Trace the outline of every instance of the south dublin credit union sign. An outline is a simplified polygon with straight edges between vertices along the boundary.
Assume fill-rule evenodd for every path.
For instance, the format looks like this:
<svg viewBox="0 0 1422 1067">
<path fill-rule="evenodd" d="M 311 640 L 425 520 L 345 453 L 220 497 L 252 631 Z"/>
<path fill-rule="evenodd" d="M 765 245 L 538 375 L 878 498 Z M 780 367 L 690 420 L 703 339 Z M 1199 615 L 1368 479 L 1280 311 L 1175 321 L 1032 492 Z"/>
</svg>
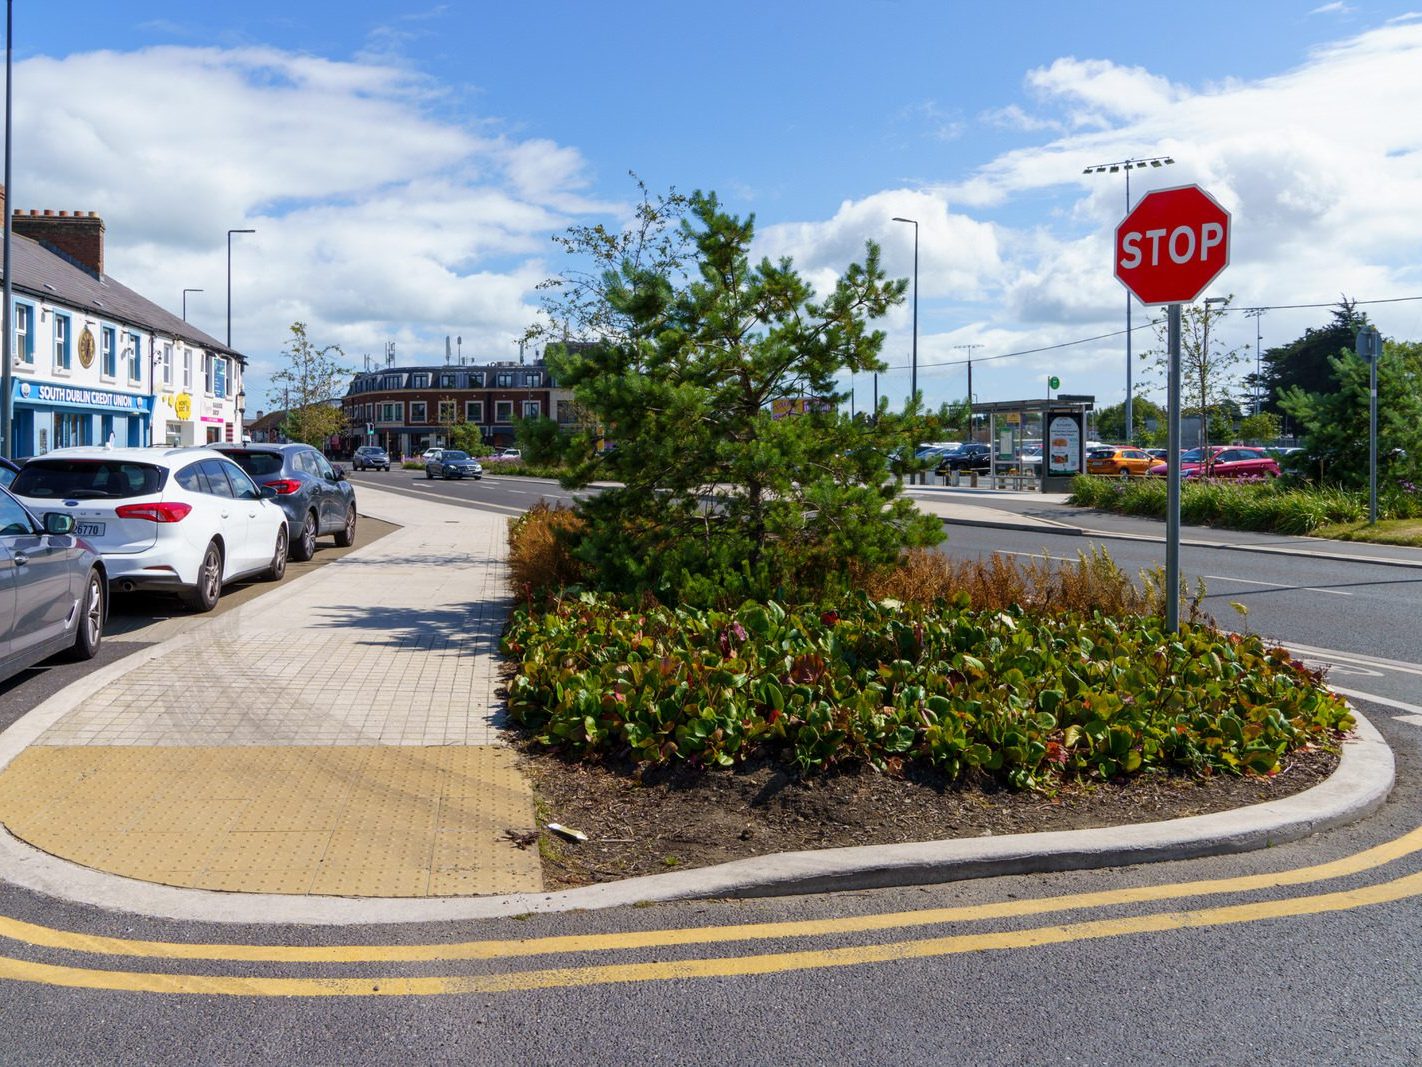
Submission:
<svg viewBox="0 0 1422 1067">
<path fill-rule="evenodd" d="M 85 408 L 108 411 L 144 413 L 151 409 L 152 397 L 104 390 L 25 381 L 16 381 L 13 387 L 13 401 L 33 405 L 50 405 Z"/>
</svg>

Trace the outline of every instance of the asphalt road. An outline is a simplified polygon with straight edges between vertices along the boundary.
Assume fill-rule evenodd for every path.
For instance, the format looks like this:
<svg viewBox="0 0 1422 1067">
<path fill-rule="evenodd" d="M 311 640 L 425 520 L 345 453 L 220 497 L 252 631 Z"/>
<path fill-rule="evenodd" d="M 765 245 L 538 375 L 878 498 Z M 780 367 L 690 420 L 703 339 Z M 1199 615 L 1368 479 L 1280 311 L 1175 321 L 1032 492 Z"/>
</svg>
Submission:
<svg viewBox="0 0 1422 1067">
<path fill-rule="evenodd" d="M 1422 832 L 1422 759 L 1422 736 L 1400 709 L 1360 700 L 1397 755 L 1399 785 L 1381 812 L 1353 827 L 1252 854 L 1117 869 L 978 880 L 909 889 L 733 902 L 717 901 L 448 924 L 325 929 L 183 925 L 68 905 L 0 885 L 0 1012 L 5 1022 L 5 1063 L 296 1063 L 645 1064 L 1413 1063 L 1422 1058 Z M 1385 631 L 1399 624 L 1388 605 L 1410 594 L 1368 570 L 1269 569 L 1255 557 L 1235 562 L 1215 554 L 1205 572 L 1271 583 L 1228 597 L 1250 603 L 1250 625 L 1354 654 L 1392 649 Z M 432 487 L 394 471 L 360 476 L 402 493 L 442 492 L 472 507 L 516 510 L 557 489 L 521 478 Z M 1007 543 L 1003 531 L 955 531 L 950 551 L 1009 550 L 1073 555 L 1083 541 Z M 70 939 L 55 930 L 128 940 Z M 1142 887 L 1157 887 L 1150 900 L 1129 895 Z"/>
</svg>

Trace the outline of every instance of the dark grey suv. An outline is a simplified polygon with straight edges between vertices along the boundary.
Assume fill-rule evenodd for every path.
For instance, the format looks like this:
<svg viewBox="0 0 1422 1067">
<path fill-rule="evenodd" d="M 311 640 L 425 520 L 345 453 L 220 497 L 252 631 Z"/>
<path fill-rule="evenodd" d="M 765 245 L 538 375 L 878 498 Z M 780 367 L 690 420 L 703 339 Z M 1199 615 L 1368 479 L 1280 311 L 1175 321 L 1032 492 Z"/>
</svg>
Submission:
<svg viewBox="0 0 1422 1067">
<path fill-rule="evenodd" d="M 217 444 L 208 446 L 232 459 L 260 486 L 269 486 L 276 491 L 275 500 L 286 514 L 292 560 L 307 561 L 315 554 L 317 536 L 334 534 L 337 546 L 348 547 L 354 543 L 357 515 L 354 488 L 340 467 L 333 467 L 321 452 L 306 444 Z"/>
<path fill-rule="evenodd" d="M 352 456 L 352 467 L 356 472 L 368 469 L 390 471 L 390 460 L 387 450 L 378 446 L 368 445 L 356 448 Z"/>
</svg>

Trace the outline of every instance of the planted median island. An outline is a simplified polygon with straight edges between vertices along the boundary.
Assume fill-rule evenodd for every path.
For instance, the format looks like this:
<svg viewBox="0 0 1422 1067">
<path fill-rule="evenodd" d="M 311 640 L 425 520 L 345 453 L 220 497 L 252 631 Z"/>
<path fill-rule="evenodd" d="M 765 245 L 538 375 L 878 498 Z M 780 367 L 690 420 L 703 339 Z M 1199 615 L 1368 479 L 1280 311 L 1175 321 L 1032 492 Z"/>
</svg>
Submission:
<svg viewBox="0 0 1422 1067">
<path fill-rule="evenodd" d="M 548 348 L 557 379 L 571 387 L 591 429 L 568 443 L 569 484 L 620 483 L 567 509 L 541 506 L 510 522 L 510 574 L 519 602 L 505 636 L 509 714 L 524 733 L 525 770 L 534 779 L 542 819 L 581 830 L 586 843 L 543 841 L 545 873 L 552 884 L 578 884 L 779 851 L 1130 823 L 1237 807 L 1304 789 L 1329 774 L 1351 716 L 1316 673 L 1259 637 L 1220 632 L 1187 600 L 1179 633 L 1164 631 L 1161 575 L 1126 576 L 1102 552 L 1065 565 L 1043 560 L 955 562 L 936 550 L 943 527 L 901 495 L 902 457 L 943 427 L 913 404 L 856 419 L 840 412 L 834 383 L 843 373 L 876 370 L 884 335 L 868 325 L 903 299 L 904 282 L 886 279 L 874 245 L 819 298 L 786 261 L 750 261 L 752 221 L 724 214 L 713 195 L 643 197 L 636 227 L 614 237 L 599 228 L 571 231 L 565 241 L 584 268 L 551 282 L 550 332 L 582 342 Z"/>
</svg>

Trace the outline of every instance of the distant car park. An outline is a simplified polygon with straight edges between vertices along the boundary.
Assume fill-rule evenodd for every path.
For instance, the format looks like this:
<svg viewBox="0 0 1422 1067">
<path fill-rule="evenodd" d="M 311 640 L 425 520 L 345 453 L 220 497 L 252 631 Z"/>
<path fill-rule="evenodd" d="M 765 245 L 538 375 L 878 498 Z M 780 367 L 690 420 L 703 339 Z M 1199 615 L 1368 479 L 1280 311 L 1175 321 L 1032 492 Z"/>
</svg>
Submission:
<svg viewBox="0 0 1422 1067">
<path fill-rule="evenodd" d="M 1218 478 L 1225 479 L 1278 477 L 1281 472 L 1278 461 L 1263 448 L 1240 446 L 1210 446 L 1208 450 L 1197 447 L 1181 454 L 1180 459 L 1181 477 L 1186 478 Z M 1165 476 L 1168 464 L 1160 462 L 1149 469 L 1151 475 Z"/>
</svg>

